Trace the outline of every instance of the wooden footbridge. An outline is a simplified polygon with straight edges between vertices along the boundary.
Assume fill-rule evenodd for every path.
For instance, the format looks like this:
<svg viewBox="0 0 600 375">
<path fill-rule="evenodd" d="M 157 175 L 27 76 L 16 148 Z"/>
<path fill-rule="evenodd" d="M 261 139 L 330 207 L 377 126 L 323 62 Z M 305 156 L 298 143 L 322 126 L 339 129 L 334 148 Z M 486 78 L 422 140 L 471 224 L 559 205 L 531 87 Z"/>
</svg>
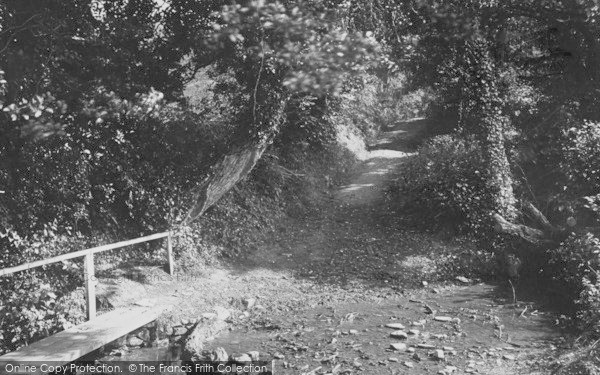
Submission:
<svg viewBox="0 0 600 375">
<path fill-rule="evenodd" d="M 174 275 L 174 266 L 172 250 L 172 232 L 163 232 L 126 241 L 105 245 L 83 250 L 0 270 L 0 277 L 35 268 L 75 258 L 84 257 L 85 291 L 87 315 L 87 322 L 63 331 L 22 348 L 14 352 L 0 356 L 0 375 L 7 363 L 15 365 L 36 362 L 52 362 L 52 365 L 67 364 L 157 319 L 169 306 L 159 305 L 150 307 L 138 306 L 117 309 L 107 313 L 97 316 L 96 309 L 94 254 L 159 239 L 167 239 L 168 274 Z"/>
</svg>

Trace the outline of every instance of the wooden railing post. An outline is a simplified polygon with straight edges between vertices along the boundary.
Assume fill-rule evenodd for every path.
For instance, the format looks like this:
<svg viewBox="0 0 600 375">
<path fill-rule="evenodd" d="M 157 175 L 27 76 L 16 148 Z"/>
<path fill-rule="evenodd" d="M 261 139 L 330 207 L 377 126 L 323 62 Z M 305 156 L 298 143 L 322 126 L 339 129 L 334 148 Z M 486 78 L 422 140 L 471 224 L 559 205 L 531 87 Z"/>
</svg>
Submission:
<svg viewBox="0 0 600 375">
<path fill-rule="evenodd" d="M 174 275 L 174 264 L 172 246 L 172 232 L 170 231 L 168 232 L 167 241 L 168 262 L 169 275 L 170 274 L 171 276 Z"/>
<path fill-rule="evenodd" d="M 96 307 L 95 284 L 94 255 L 93 252 L 85 255 L 84 261 L 85 277 L 85 282 L 87 314 L 87 320 L 93 320 L 96 316 Z"/>
</svg>

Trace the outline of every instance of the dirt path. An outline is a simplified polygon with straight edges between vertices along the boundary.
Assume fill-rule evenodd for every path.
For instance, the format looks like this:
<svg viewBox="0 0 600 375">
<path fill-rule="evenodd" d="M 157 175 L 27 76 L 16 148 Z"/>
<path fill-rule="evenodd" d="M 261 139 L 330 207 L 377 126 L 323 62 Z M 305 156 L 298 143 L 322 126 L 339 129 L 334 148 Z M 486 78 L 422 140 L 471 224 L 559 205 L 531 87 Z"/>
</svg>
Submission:
<svg viewBox="0 0 600 375">
<path fill-rule="evenodd" d="M 384 189 L 400 165 L 413 151 L 412 145 L 423 124 L 423 119 L 403 123 L 383 133 L 360 169 L 347 185 L 342 187 L 319 212 L 302 219 L 293 219 L 281 224 L 280 232 L 268 243 L 232 262 L 229 266 L 215 269 L 205 276 L 165 279 L 157 269 L 155 279 L 150 275 L 143 281 L 127 279 L 104 287 L 114 305 L 126 305 L 146 295 L 177 306 L 171 320 L 195 318 L 219 305 L 233 310 L 232 331 L 215 339 L 209 347 L 222 347 L 229 353 L 260 351 L 267 358 L 277 357 L 277 374 L 361 373 L 366 374 L 429 374 L 433 373 L 532 374 L 538 360 L 551 354 L 551 342 L 559 336 L 551 327 L 553 315 L 538 311 L 534 303 L 516 305 L 508 303 L 506 292 L 489 285 L 474 282 L 434 283 L 424 286 L 423 281 L 436 281 L 444 264 L 438 260 L 443 253 L 459 253 L 464 243 L 439 240 L 431 236 L 403 229 L 396 213 L 390 212 Z M 383 326 L 390 323 L 401 323 L 408 338 L 394 339 L 390 335 L 394 330 Z M 242 301 L 250 299 L 257 302 L 248 310 Z M 407 348 L 391 349 L 391 343 L 407 344 Z"/>
</svg>

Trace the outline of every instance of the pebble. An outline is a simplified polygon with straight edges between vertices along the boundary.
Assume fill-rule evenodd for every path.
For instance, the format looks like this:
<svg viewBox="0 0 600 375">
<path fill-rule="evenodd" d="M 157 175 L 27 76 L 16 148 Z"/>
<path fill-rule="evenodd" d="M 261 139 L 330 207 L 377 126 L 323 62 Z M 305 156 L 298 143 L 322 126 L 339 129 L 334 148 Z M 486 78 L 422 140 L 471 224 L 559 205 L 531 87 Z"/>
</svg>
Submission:
<svg viewBox="0 0 600 375">
<path fill-rule="evenodd" d="M 389 323 L 385 325 L 385 327 L 390 328 L 397 330 L 404 330 L 405 328 L 405 326 L 403 324 L 399 323 Z"/>
<path fill-rule="evenodd" d="M 454 351 L 454 348 L 449 346 L 444 346 L 443 349 L 445 351 L 450 352 Z"/>
<path fill-rule="evenodd" d="M 210 355 L 210 359 L 211 361 L 222 362 L 227 362 L 227 361 L 229 357 L 227 353 L 224 348 L 220 347 L 218 347 L 212 351 Z"/>
<path fill-rule="evenodd" d="M 437 349 L 434 354 L 435 358 L 438 360 L 443 360 L 445 359 L 445 355 L 443 350 L 439 349 Z"/>
<path fill-rule="evenodd" d="M 418 344 L 417 347 L 423 349 L 434 349 L 435 347 L 435 345 L 427 344 Z"/>
<path fill-rule="evenodd" d="M 134 336 L 130 336 L 127 340 L 127 345 L 130 346 L 135 347 L 140 346 L 144 344 L 144 342 L 143 340 L 139 338 Z"/>
<path fill-rule="evenodd" d="M 246 298 L 248 299 L 244 299 L 242 302 L 245 308 L 248 310 L 252 309 L 255 305 L 256 303 L 256 299 L 254 298 Z"/>
<path fill-rule="evenodd" d="M 437 316 L 433 318 L 435 319 L 434 320 L 441 322 L 451 322 L 453 319 L 451 317 L 443 316 Z"/>
<path fill-rule="evenodd" d="M 461 282 L 466 284 L 471 282 L 471 280 L 463 276 L 457 276 L 456 279 L 457 280 Z"/>
<path fill-rule="evenodd" d="M 413 347 L 409 347 L 407 350 L 408 353 L 413 353 L 417 350 Z"/>
<path fill-rule="evenodd" d="M 411 329 L 413 330 L 409 330 L 408 333 L 408 334 L 412 335 L 417 336 L 420 334 L 420 331 L 415 329 Z"/>
<path fill-rule="evenodd" d="M 399 359 L 394 357 L 390 357 L 389 359 L 388 357 L 388 361 L 393 362 L 399 362 Z"/>
<path fill-rule="evenodd" d="M 515 360 L 515 356 L 510 354 L 504 354 L 502 357 L 503 359 L 508 360 Z"/>
<path fill-rule="evenodd" d="M 391 349 L 398 351 L 406 351 L 407 349 L 407 345 L 404 343 L 393 343 L 390 345 Z"/>
<path fill-rule="evenodd" d="M 283 359 L 286 357 L 282 354 L 280 353 L 276 353 L 272 356 L 276 359 Z"/>
<path fill-rule="evenodd" d="M 257 351 L 249 351 L 249 352 L 245 354 L 249 355 L 252 361 L 259 361 L 260 359 L 260 353 Z"/>
<path fill-rule="evenodd" d="M 409 368 L 413 368 L 414 366 L 415 365 L 411 362 L 406 361 L 402 364 L 405 364 L 403 365 Z"/>
<path fill-rule="evenodd" d="M 236 362 L 240 363 L 247 362 L 251 362 L 252 360 L 251 356 L 250 356 L 247 354 L 242 354 L 240 355 L 233 355 L 231 359 Z"/>
<path fill-rule="evenodd" d="M 400 339 L 404 339 L 408 338 L 408 334 L 405 331 L 399 330 L 392 332 L 390 334 L 391 337 Z"/>
<path fill-rule="evenodd" d="M 426 287 L 427 286 L 429 285 L 427 281 L 422 281 L 422 286 Z"/>
<path fill-rule="evenodd" d="M 358 330 L 353 329 L 349 330 L 349 334 L 352 335 L 356 335 L 360 332 L 356 331 Z"/>
</svg>

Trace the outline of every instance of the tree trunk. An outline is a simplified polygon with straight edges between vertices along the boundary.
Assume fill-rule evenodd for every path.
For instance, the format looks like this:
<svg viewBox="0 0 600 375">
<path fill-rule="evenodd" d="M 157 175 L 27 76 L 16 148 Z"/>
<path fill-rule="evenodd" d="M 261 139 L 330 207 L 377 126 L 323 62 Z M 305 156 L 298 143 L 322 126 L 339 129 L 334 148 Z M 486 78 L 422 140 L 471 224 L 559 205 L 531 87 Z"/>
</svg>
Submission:
<svg viewBox="0 0 600 375">
<path fill-rule="evenodd" d="M 497 213 L 493 215 L 494 227 L 497 232 L 506 234 L 518 237 L 527 242 L 533 244 L 537 244 L 556 245 L 563 241 L 568 235 L 569 231 L 564 228 L 552 225 L 548 219 L 530 202 L 526 202 L 523 206 L 523 213 L 540 229 L 522 224 L 516 224 L 511 222 Z"/>
<path fill-rule="evenodd" d="M 196 195 L 193 206 L 188 212 L 183 224 L 188 225 L 199 217 L 252 171 L 268 146 L 279 131 L 281 126 L 285 119 L 285 110 L 288 99 L 284 96 L 276 95 L 270 98 L 272 105 L 263 107 L 261 117 L 261 126 L 254 129 L 257 134 L 249 134 L 245 137 L 251 140 L 236 147 L 232 151 L 223 157 L 217 164 L 212 167 L 209 176 L 205 179 Z"/>
<path fill-rule="evenodd" d="M 489 173 L 488 182 L 491 203 L 493 211 L 510 220 L 516 217 L 515 199 L 513 189 L 513 179 L 506 151 L 505 140 L 505 134 L 510 127 L 509 119 L 502 114 L 504 103 L 501 91 L 498 86 L 498 70 L 497 63 L 491 54 L 487 43 L 483 41 L 477 41 L 467 44 L 465 51 L 464 94 L 460 117 L 460 128 L 468 134 L 474 135 L 480 142 L 483 149 L 485 164 Z"/>
</svg>

